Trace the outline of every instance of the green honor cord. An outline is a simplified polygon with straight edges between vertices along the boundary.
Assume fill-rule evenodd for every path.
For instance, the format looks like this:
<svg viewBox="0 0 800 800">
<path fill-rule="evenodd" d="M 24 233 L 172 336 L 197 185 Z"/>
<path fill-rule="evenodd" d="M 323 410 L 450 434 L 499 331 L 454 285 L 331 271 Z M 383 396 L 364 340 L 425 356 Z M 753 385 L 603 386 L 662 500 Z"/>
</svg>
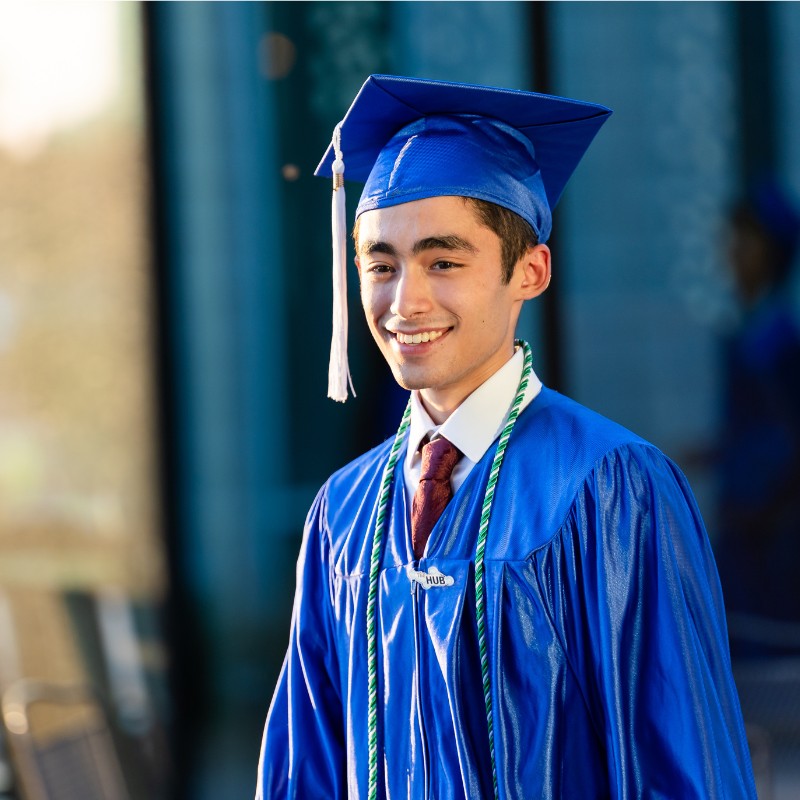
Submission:
<svg viewBox="0 0 800 800">
<path fill-rule="evenodd" d="M 530 347 L 527 342 L 517 341 L 523 349 L 524 361 L 522 374 L 515 398 L 499 440 L 492 463 L 483 502 L 475 560 L 476 612 L 482 678 L 487 720 L 493 784 L 494 798 L 499 798 L 498 794 L 492 700 L 486 637 L 486 615 L 484 560 L 491 509 L 500 469 L 509 440 L 520 410 L 532 371 L 532 355 Z"/>
<path fill-rule="evenodd" d="M 376 800 L 378 772 L 377 749 L 377 593 L 382 551 L 382 543 L 388 506 L 388 501 L 395 467 L 397 463 L 409 424 L 411 409 L 411 401 L 409 400 L 393 443 L 388 461 L 383 472 L 379 495 L 374 537 L 372 545 L 366 615 L 367 621 L 368 711 L 368 800 Z"/>
<path fill-rule="evenodd" d="M 393 476 L 409 425 L 411 404 L 409 400 L 397 432 L 382 476 L 370 562 L 370 572 L 366 614 L 367 622 L 368 694 L 368 800 L 377 800 L 378 770 L 377 726 L 377 594 L 383 537 Z M 491 509 L 501 464 L 532 373 L 532 355 L 529 343 L 519 340 L 515 344 L 523 348 L 524 362 L 522 374 L 515 398 L 500 437 L 490 470 L 488 482 L 483 501 L 475 560 L 476 611 L 482 679 L 488 729 L 494 796 L 498 798 L 491 688 L 486 637 L 486 614 L 484 560 Z"/>
</svg>

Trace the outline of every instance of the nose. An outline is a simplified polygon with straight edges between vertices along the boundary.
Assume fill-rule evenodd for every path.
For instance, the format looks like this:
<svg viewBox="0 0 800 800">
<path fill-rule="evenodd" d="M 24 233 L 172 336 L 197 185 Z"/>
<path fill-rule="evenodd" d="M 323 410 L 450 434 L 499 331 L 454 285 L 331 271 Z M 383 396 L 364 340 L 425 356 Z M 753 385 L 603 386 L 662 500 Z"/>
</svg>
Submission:
<svg viewBox="0 0 800 800">
<path fill-rule="evenodd" d="M 422 271 L 411 269 L 406 269 L 401 272 L 395 286 L 394 295 L 390 310 L 393 315 L 406 319 L 410 319 L 419 314 L 427 313 L 432 308 L 432 301 L 429 283 L 425 275 Z"/>
</svg>

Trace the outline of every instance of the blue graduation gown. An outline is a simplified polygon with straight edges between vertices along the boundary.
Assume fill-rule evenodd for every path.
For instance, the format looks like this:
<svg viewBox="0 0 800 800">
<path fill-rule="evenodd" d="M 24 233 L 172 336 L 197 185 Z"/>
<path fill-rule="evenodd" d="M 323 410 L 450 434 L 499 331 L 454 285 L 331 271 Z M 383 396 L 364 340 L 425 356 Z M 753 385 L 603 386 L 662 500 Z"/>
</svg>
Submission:
<svg viewBox="0 0 800 800">
<path fill-rule="evenodd" d="M 516 800 L 536 798 L 756 798 L 738 699 L 731 675 L 722 599 L 713 557 L 692 494 L 679 471 L 657 448 L 546 387 L 517 420 L 500 474 L 490 524 L 485 563 L 489 651 L 499 796 Z M 492 797 L 491 767 L 475 615 L 474 557 L 480 513 L 494 446 L 458 490 L 431 534 L 424 559 L 414 564 L 401 460 L 395 474 L 378 594 L 379 797 L 460 800 Z M 336 473 L 322 488 L 309 513 L 298 569 L 290 645 L 266 723 L 259 772 L 258 798 L 367 798 L 367 676 L 366 609 L 370 553 L 380 479 L 392 442 L 386 442 Z M 426 572 L 436 566 L 453 584 L 416 591 L 406 572 L 408 564 Z"/>
</svg>

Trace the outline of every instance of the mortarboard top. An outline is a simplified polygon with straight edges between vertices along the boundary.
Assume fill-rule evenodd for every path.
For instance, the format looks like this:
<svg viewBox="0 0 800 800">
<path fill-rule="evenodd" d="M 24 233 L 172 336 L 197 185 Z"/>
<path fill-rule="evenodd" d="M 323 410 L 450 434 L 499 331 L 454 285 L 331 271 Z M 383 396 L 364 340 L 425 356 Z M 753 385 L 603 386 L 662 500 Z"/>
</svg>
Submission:
<svg viewBox="0 0 800 800">
<path fill-rule="evenodd" d="M 366 211 L 435 196 L 451 195 L 483 199 L 512 210 L 531 224 L 540 242 L 546 242 L 551 230 L 551 212 L 576 166 L 611 111 L 600 105 L 537 93 L 450 82 L 372 74 L 365 82 L 342 121 L 336 127 L 332 141 L 314 174 L 333 177 L 332 219 L 334 308 L 328 396 L 343 402 L 352 386 L 347 359 L 346 237 L 343 178 L 366 182 L 355 216 Z"/>
<path fill-rule="evenodd" d="M 529 221 L 543 243 L 550 233 L 550 214 L 574 169 L 611 111 L 602 105 L 531 92 L 449 82 L 373 74 L 366 80 L 339 127 L 346 179 L 368 182 L 356 213 L 440 194 L 480 197 L 510 208 Z M 331 143 L 314 174 L 331 176 L 336 151 Z"/>
</svg>

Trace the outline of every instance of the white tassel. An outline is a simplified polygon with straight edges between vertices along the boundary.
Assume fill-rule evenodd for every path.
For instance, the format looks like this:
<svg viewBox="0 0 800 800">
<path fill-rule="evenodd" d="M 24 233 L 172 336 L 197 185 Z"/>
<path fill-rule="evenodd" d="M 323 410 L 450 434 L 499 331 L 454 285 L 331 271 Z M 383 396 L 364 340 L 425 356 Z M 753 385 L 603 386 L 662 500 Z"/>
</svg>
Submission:
<svg viewBox="0 0 800 800">
<path fill-rule="evenodd" d="M 347 243 L 345 190 L 344 185 L 344 163 L 340 143 L 340 122 L 334 130 L 333 143 L 336 158 L 332 165 L 333 177 L 332 209 L 333 303 L 333 320 L 328 382 L 328 397 L 338 402 L 345 402 L 348 395 L 348 385 L 354 397 L 356 396 L 350 375 L 347 354 L 348 318 L 346 274 Z"/>
</svg>

